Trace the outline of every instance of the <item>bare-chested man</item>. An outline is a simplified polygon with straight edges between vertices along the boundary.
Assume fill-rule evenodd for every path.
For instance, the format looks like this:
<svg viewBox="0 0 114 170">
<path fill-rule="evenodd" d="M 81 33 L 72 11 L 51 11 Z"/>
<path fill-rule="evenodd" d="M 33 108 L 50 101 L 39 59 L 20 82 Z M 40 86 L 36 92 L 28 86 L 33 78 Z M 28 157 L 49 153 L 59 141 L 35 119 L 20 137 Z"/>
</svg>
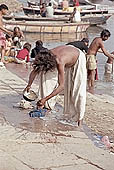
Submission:
<svg viewBox="0 0 114 170">
<path fill-rule="evenodd" d="M 3 24 L 2 19 L 3 15 L 6 15 L 8 10 L 8 8 L 5 4 L 1 4 L 0 7 L 0 41 L 1 55 L 1 62 L 5 63 L 4 57 L 5 53 L 6 43 L 6 39 L 4 33 L 4 32 L 8 34 L 11 34 L 12 36 L 12 32 L 9 31 L 3 27 Z"/>
<path fill-rule="evenodd" d="M 49 73 L 50 75 L 53 70 L 53 73 L 55 69 L 57 69 L 58 75 L 58 84 L 57 88 L 51 88 L 50 95 L 48 90 L 48 95 L 45 94 L 40 101 L 37 102 L 37 106 L 44 106 L 47 101 L 58 94 L 64 89 L 64 102 L 65 100 L 64 107 L 64 114 L 71 114 L 74 116 L 78 115 L 77 116 L 77 121 L 79 126 L 80 125 L 84 115 L 85 110 L 86 96 L 86 82 L 87 78 L 86 69 L 86 61 L 85 54 L 80 50 L 75 47 L 66 45 L 62 46 L 60 46 L 50 50 L 45 49 L 44 52 L 40 51 L 36 57 L 33 66 L 33 70 L 30 75 L 28 84 L 25 90 L 29 91 L 34 80 L 37 74 L 41 75 L 41 73 L 45 74 Z M 52 85 L 53 77 L 50 77 L 50 84 L 48 84 L 48 87 Z M 49 78 L 47 82 L 49 83 Z M 52 71 L 51 72 L 47 72 L 50 71 Z M 44 92 L 41 93 L 44 94 Z"/>
<path fill-rule="evenodd" d="M 111 35 L 109 31 L 105 29 L 101 32 L 101 36 L 100 37 L 96 37 L 92 42 L 90 45 L 90 46 L 87 53 L 87 69 L 89 70 L 88 81 L 88 86 L 90 91 L 92 90 L 93 92 L 94 86 L 95 75 L 96 63 L 96 56 L 99 49 L 101 49 L 105 56 L 107 56 L 109 58 L 114 58 L 114 56 L 107 51 L 104 46 L 103 41 L 109 40 L 108 39 L 110 36 Z"/>
</svg>

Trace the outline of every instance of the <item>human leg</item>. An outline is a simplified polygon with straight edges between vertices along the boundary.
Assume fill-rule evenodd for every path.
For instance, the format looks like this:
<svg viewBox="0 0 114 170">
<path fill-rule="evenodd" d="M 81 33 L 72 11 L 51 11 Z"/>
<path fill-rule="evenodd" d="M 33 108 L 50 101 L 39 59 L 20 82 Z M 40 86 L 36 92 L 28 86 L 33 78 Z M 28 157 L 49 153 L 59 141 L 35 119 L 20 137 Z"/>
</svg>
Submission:
<svg viewBox="0 0 114 170">
<path fill-rule="evenodd" d="M 90 91 L 94 89 L 94 87 L 95 75 L 97 66 L 96 61 L 96 56 L 92 55 L 87 55 L 87 64 L 86 62 L 88 73 L 88 87 L 90 92 L 92 92 Z"/>
<path fill-rule="evenodd" d="M 5 47 L 2 46 L 1 49 L 1 62 L 6 63 L 4 59 L 5 51 Z"/>
<path fill-rule="evenodd" d="M 83 123 L 83 119 L 81 120 L 79 120 L 78 123 L 78 127 L 81 127 Z"/>
<path fill-rule="evenodd" d="M 6 39 L 4 33 L 0 31 L 0 41 L 1 55 L 1 62 L 5 63 L 4 57 L 5 55 L 6 43 Z"/>
<path fill-rule="evenodd" d="M 90 91 L 94 89 L 95 75 L 95 70 L 89 70 L 88 81 L 88 87 Z"/>
<path fill-rule="evenodd" d="M 92 70 L 91 73 L 91 84 L 92 90 L 94 88 L 95 76 L 95 70 Z"/>
</svg>

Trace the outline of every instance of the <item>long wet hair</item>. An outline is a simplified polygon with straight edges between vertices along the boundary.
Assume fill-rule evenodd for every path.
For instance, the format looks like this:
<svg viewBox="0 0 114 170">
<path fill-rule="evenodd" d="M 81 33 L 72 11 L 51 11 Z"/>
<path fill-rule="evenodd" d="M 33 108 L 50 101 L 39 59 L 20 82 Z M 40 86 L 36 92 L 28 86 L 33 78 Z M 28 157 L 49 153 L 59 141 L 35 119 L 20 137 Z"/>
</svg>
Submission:
<svg viewBox="0 0 114 170">
<path fill-rule="evenodd" d="M 46 48 L 43 49 L 39 51 L 41 52 L 37 52 L 39 53 L 35 56 L 35 62 L 34 60 L 33 66 L 34 70 L 38 72 L 38 73 L 43 72 L 45 73 L 49 71 L 54 71 L 57 66 L 56 56 L 49 50 Z"/>
</svg>

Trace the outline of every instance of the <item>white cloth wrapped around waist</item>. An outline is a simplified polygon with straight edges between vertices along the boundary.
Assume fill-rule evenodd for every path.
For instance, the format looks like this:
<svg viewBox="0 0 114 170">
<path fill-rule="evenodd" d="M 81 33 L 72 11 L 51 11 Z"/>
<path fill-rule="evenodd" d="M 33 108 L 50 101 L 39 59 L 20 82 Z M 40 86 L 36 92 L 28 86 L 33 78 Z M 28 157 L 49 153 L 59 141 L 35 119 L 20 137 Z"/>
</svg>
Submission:
<svg viewBox="0 0 114 170">
<path fill-rule="evenodd" d="M 73 119 L 75 121 L 82 120 L 84 116 L 85 111 L 86 97 L 86 87 L 87 77 L 86 62 L 86 58 L 84 53 L 79 49 L 80 54 L 77 61 L 73 67 L 69 68 L 66 69 L 65 76 L 65 81 L 64 98 L 64 114 L 66 115 L 66 119 L 68 116 L 68 119 Z"/>
<path fill-rule="evenodd" d="M 106 63 L 105 66 L 105 73 L 110 73 L 111 75 L 112 71 L 112 64 L 108 63 Z"/>
</svg>

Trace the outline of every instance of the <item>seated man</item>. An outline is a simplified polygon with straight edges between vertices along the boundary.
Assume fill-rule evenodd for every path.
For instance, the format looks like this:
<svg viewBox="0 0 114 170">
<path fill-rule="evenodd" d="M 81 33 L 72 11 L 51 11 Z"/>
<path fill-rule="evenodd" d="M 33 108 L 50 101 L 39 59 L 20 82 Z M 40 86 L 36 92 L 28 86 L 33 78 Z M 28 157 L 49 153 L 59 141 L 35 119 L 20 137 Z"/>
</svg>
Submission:
<svg viewBox="0 0 114 170">
<path fill-rule="evenodd" d="M 39 41 L 36 41 L 36 44 L 35 48 L 32 49 L 31 54 L 31 58 L 34 59 L 35 59 L 35 56 L 39 53 L 37 52 L 41 52 L 40 51 L 43 47 L 43 42 L 41 40 L 37 40 Z"/>
<path fill-rule="evenodd" d="M 65 115 L 67 119 L 73 118 L 78 124 L 80 127 L 83 117 L 84 117 L 86 98 L 86 82 L 87 78 L 86 67 L 86 61 L 85 54 L 80 50 L 72 46 L 68 46 L 64 45 L 55 48 L 51 50 L 45 49 L 39 52 L 37 56 L 36 55 L 35 60 L 33 64 L 33 69 L 30 75 L 28 84 L 25 90 L 29 91 L 34 80 L 37 74 L 38 75 L 39 75 L 39 97 L 42 99 L 37 102 L 37 107 L 42 107 L 46 106 L 51 107 L 51 101 L 53 105 L 53 103 L 54 97 L 58 94 L 64 90 L 64 115 Z"/>
</svg>

